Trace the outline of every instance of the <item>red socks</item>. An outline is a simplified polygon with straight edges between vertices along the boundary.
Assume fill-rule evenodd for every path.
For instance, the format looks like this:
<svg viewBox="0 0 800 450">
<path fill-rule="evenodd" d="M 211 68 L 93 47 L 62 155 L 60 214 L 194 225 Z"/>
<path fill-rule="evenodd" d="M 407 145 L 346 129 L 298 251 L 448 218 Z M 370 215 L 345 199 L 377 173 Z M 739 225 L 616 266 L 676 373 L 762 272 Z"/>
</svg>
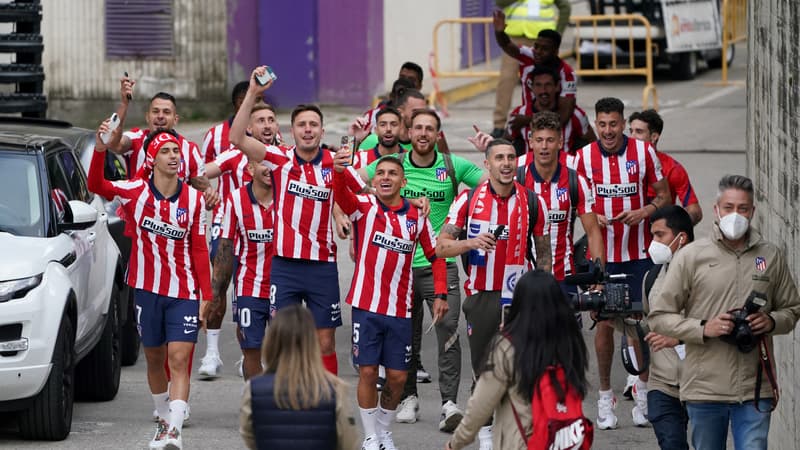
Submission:
<svg viewBox="0 0 800 450">
<path fill-rule="evenodd" d="M 322 355 L 322 360 L 323 364 L 327 371 L 335 375 L 338 375 L 338 365 L 337 356 L 335 352 L 327 355 Z"/>
</svg>

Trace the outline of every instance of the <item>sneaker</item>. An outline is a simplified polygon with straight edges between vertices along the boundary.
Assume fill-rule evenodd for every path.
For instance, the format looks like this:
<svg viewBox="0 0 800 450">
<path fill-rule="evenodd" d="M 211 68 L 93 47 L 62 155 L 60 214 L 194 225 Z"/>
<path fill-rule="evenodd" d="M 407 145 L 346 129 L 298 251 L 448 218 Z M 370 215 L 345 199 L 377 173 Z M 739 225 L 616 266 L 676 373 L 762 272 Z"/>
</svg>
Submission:
<svg viewBox="0 0 800 450">
<path fill-rule="evenodd" d="M 632 391 L 633 386 L 638 379 L 638 376 L 634 375 L 628 375 L 627 377 L 625 389 L 623 393 L 624 398 L 628 400 L 633 400 L 633 396 Z"/>
<path fill-rule="evenodd" d="M 463 412 L 458 408 L 456 404 L 449 400 L 442 406 L 441 418 L 439 425 L 440 432 L 441 431 L 450 433 L 454 431 L 463 418 Z"/>
<path fill-rule="evenodd" d="M 164 448 L 166 450 L 182 450 L 182 440 L 181 433 L 175 428 L 171 428 L 166 436 Z"/>
<path fill-rule="evenodd" d="M 218 354 L 210 353 L 204 356 L 201 360 L 201 365 L 198 372 L 202 379 L 207 380 L 212 380 L 220 376 L 223 363 Z"/>
<path fill-rule="evenodd" d="M 633 393 L 633 397 L 635 401 L 635 405 L 631 412 L 634 426 L 644 427 L 649 424 L 647 417 L 648 410 L 647 399 L 647 393 L 646 384 L 643 388 L 644 383 L 638 382 L 634 384 L 632 389 Z"/>
<path fill-rule="evenodd" d="M 396 422 L 403 423 L 415 423 L 418 419 L 420 414 L 419 411 L 419 401 L 417 395 L 410 395 L 401 401 L 398 407 L 396 418 Z"/>
<path fill-rule="evenodd" d="M 478 434 L 479 446 L 479 450 L 493 450 L 492 435 L 492 425 L 481 427 Z"/>
<path fill-rule="evenodd" d="M 238 376 L 243 378 L 243 355 L 235 364 L 235 366 L 237 370 Z"/>
<path fill-rule="evenodd" d="M 149 443 L 149 449 L 159 449 L 163 448 L 166 443 L 166 439 L 168 431 L 168 425 L 166 421 L 162 419 L 157 419 L 156 421 L 157 423 L 156 430 L 152 440 Z"/>
<path fill-rule="evenodd" d="M 423 368 L 421 364 L 420 364 L 417 371 L 417 383 L 431 383 L 432 379 L 429 373 Z"/>
<path fill-rule="evenodd" d="M 367 436 L 362 443 L 361 450 L 380 450 L 379 442 L 377 436 L 373 434 L 374 435 Z"/>
<path fill-rule="evenodd" d="M 617 401 L 613 395 L 605 396 L 601 395 L 598 401 L 598 412 L 597 425 L 600 430 L 615 429 L 617 426 L 618 419 L 614 413 Z"/>
<path fill-rule="evenodd" d="M 392 437 L 392 432 L 385 430 L 381 430 L 379 439 L 380 443 L 380 450 L 397 450 Z"/>
</svg>

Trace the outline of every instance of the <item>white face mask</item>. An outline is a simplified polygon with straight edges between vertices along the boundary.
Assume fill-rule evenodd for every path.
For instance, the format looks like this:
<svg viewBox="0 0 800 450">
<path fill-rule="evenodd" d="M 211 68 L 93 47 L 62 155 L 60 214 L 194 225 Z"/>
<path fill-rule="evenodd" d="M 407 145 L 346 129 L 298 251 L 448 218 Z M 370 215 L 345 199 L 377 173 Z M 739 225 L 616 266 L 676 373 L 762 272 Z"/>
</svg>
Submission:
<svg viewBox="0 0 800 450">
<path fill-rule="evenodd" d="M 749 219 L 735 212 L 729 214 L 721 218 L 718 211 L 719 225 L 720 229 L 725 238 L 732 240 L 737 240 L 743 236 L 749 230 Z"/>
<path fill-rule="evenodd" d="M 672 258 L 673 254 L 671 249 L 671 245 L 678 239 L 677 235 L 670 244 L 666 245 L 655 240 L 651 241 L 648 251 L 650 258 L 654 264 L 666 264 L 670 262 Z"/>
</svg>

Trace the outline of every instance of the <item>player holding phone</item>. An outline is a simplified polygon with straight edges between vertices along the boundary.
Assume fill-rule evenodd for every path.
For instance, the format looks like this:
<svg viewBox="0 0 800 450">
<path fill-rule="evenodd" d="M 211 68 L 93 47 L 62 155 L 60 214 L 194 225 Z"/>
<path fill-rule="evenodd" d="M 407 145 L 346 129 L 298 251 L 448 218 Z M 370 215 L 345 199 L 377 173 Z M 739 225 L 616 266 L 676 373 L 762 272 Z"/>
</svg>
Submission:
<svg viewBox="0 0 800 450">
<path fill-rule="evenodd" d="M 181 432 L 187 407 L 190 383 L 188 367 L 194 345 L 204 320 L 207 303 L 198 300 L 211 300 L 209 257 L 205 236 L 205 205 L 202 194 L 181 181 L 178 175 L 178 164 L 181 153 L 179 139 L 172 132 L 162 131 L 153 136 L 147 149 L 148 156 L 153 162 L 153 174 L 148 178 L 113 182 L 104 179 L 105 152 L 107 148 L 100 135 L 108 131 L 108 120 L 98 128 L 88 179 L 88 189 L 110 200 L 118 197 L 127 216 L 132 237 L 131 257 L 127 273 L 127 282 L 135 291 L 136 317 L 147 362 L 147 378 L 159 418 L 154 438 L 150 443 L 150 448 L 182 448 Z M 165 359 L 169 364 L 171 377 L 169 384 L 164 366 Z"/>
<path fill-rule="evenodd" d="M 464 286 L 467 297 L 462 305 L 467 323 L 473 375 L 479 374 L 483 355 L 490 341 L 501 325 L 503 297 L 510 300 L 515 280 L 534 265 L 532 245 L 535 245 L 535 267 L 551 271 L 551 258 L 547 207 L 539 196 L 514 180 L 517 163 L 516 152 L 509 141 L 498 139 L 488 143 L 484 163 L 490 179 L 470 191 L 464 190 L 451 206 L 449 216 L 440 233 L 437 245 L 437 257 L 448 257 L 469 253 L 465 270 L 469 276 Z M 479 433 L 480 442 L 491 442 L 491 421 Z M 463 229 L 467 231 L 467 239 L 459 239 Z"/>
</svg>

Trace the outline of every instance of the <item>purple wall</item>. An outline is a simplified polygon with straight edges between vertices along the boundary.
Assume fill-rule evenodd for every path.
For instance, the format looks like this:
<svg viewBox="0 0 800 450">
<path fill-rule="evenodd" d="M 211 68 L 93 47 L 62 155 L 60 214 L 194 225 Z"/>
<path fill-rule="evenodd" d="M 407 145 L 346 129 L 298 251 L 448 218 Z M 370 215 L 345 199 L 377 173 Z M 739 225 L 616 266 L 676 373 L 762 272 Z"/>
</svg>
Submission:
<svg viewBox="0 0 800 450">
<path fill-rule="evenodd" d="M 319 35 L 319 101 L 323 103 L 340 104 L 365 107 L 371 103 L 374 94 L 383 88 L 383 44 L 383 1 L 369 0 L 348 0 L 328 1 L 320 0 L 319 5 L 319 18 L 318 25 Z"/>
<path fill-rule="evenodd" d="M 300 103 L 316 102 L 318 98 L 318 75 L 317 0 L 259 0 L 258 22 L 259 26 L 259 61 L 272 67 L 278 77 L 276 84 L 266 95 L 276 107 L 291 108 Z"/>
<path fill-rule="evenodd" d="M 473 64 L 477 64 L 486 60 L 484 38 L 484 24 L 478 24 L 476 25 L 463 25 L 461 40 L 461 68 L 466 67 L 469 61 L 467 31 L 467 27 L 471 27 L 472 31 L 473 55 Z M 461 0 L 461 17 L 491 17 L 496 6 L 494 0 Z M 496 43 L 493 32 L 493 28 L 490 23 L 489 27 L 490 47 L 490 59 L 501 55 L 502 51 Z"/>
<path fill-rule="evenodd" d="M 290 108 L 299 103 L 315 102 L 359 106 L 365 107 L 370 104 L 373 94 L 383 86 L 383 1 L 369 0 L 228 0 L 228 79 L 231 86 L 248 75 L 257 64 L 267 64 L 273 67 L 278 77 L 275 87 L 267 92 L 267 99 L 278 107 Z"/>
<path fill-rule="evenodd" d="M 253 69 L 258 63 L 258 28 L 256 11 L 258 6 L 258 0 L 227 0 L 228 21 L 227 25 L 228 75 L 228 84 L 229 91 L 238 82 L 247 78 Z"/>
</svg>

